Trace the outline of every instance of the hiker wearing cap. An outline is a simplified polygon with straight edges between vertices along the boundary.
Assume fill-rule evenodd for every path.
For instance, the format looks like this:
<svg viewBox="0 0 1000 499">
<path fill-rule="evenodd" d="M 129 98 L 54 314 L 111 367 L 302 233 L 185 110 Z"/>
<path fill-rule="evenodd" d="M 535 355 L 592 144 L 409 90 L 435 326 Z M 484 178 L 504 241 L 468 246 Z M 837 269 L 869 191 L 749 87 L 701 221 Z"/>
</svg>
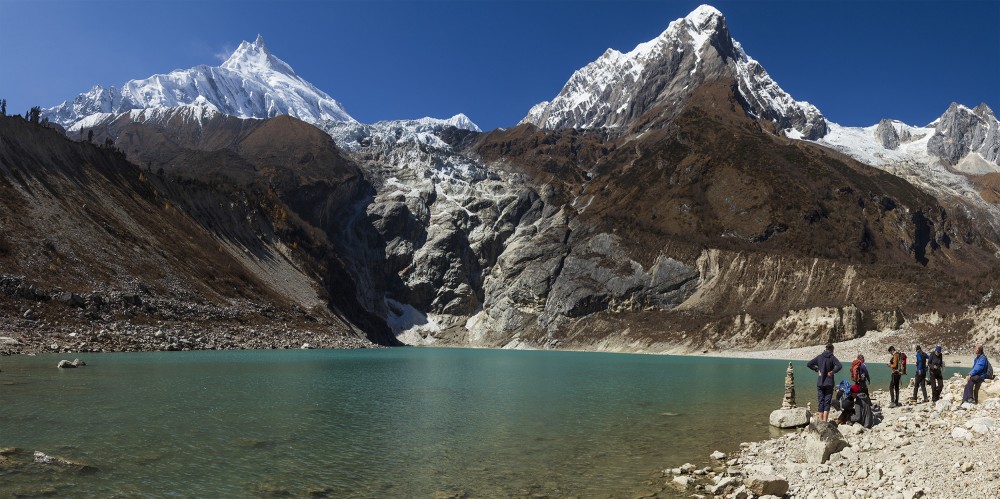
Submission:
<svg viewBox="0 0 1000 499">
<path fill-rule="evenodd" d="M 918 388 L 922 390 L 923 397 L 921 403 L 926 403 L 928 400 L 926 386 L 926 380 L 928 356 L 922 350 L 921 346 L 916 346 L 915 362 L 916 372 L 914 378 L 914 383 L 913 394 L 910 400 L 913 403 L 917 403 L 917 398 Z"/>
<path fill-rule="evenodd" d="M 858 385 L 861 392 L 868 394 L 868 385 L 871 381 L 869 372 L 863 355 L 859 354 L 856 359 L 852 362 L 850 374 L 851 374 L 851 381 Z"/>
<path fill-rule="evenodd" d="M 944 364 L 942 352 L 942 347 L 939 345 L 932 350 L 928 357 L 928 373 L 931 385 L 932 401 L 935 402 L 940 399 L 943 388 L 943 370 Z"/>
<path fill-rule="evenodd" d="M 840 362 L 833 354 L 834 346 L 831 344 L 827 344 L 824 351 L 807 364 L 808 368 L 818 373 L 817 387 L 818 399 L 818 409 L 817 416 L 819 421 L 829 421 L 829 415 L 834 389 L 834 374 L 840 371 L 843 368 Z"/>
<path fill-rule="evenodd" d="M 888 407 L 899 407 L 899 402 L 900 380 L 903 372 L 905 372 L 905 362 L 902 352 L 897 352 L 894 346 L 891 346 L 887 349 L 891 356 L 888 365 L 891 370 L 891 376 L 889 389 L 891 401 Z"/>
<path fill-rule="evenodd" d="M 966 377 L 967 381 L 963 396 L 963 402 L 975 404 L 978 404 L 978 396 L 980 387 L 984 379 L 988 377 L 987 373 L 992 370 L 988 360 L 984 352 L 984 346 L 981 344 L 977 344 L 974 350 L 975 357 L 972 369 Z"/>
</svg>

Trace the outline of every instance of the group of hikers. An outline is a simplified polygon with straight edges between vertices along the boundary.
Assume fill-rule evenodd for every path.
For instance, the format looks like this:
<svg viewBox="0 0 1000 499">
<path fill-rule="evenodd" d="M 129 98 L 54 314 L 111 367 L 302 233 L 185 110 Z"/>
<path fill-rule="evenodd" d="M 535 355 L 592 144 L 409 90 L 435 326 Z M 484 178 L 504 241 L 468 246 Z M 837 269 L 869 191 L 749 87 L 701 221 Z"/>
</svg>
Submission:
<svg viewBox="0 0 1000 499">
<path fill-rule="evenodd" d="M 869 428 L 881 419 L 878 407 L 871 402 L 869 391 L 871 379 L 863 354 L 851 363 L 850 382 L 843 380 L 839 385 L 835 384 L 834 375 L 842 370 L 842 364 L 834 355 L 834 344 L 827 344 L 824 351 L 807 364 L 808 368 L 818 373 L 818 401 L 817 420 L 828 422 L 831 406 L 842 411 L 836 419 L 837 424 L 858 423 Z M 937 346 L 927 355 L 920 346 L 916 346 L 913 393 L 908 402 L 913 404 L 939 401 L 944 386 L 943 373 L 945 365 L 941 346 Z M 986 357 L 983 344 L 976 344 L 974 351 L 975 357 L 972 368 L 966 377 L 966 384 L 963 396 L 963 403 L 978 404 L 980 386 L 985 379 L 994 379 L 993 369 Z M 891 345 L 888 349 L 889 359 L 887 364 L 891 371 L 889 390 L 891 400 L 888 408 L 901 406 L 899 397 L 901 376 L 907 374 L 907 355 Z M 927 382 L 929 378 L 931 385 L 931 399 L 927 394 Z M 918 401 L 918 391 L 922 391 L 922 400 Z"/>
</svg>

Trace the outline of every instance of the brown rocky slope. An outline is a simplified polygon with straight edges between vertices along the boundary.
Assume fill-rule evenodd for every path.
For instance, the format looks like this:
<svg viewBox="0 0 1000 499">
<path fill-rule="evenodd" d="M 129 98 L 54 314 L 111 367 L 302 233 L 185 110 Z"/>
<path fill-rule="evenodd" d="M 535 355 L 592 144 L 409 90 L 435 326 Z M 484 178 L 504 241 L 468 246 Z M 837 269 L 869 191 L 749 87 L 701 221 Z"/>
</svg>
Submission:
<svg viewBox="0 0 1000 499">
<path fill-rule="evenodd" d="M 63 336 L 70 331 L 115 330 L 124 324 L 136 327 L 186 324 L 189 329 L 238 335 L 227 347 L 245 347 L 239 336 L 250 331 L 269 331 L 270 340 L 252 343 L 261 347 L 301 345 L 304 332 L 322 333 L 329 346 L 366 343 L 357 339 L 378 329 L 362 331 L 350 317 L 331 304 L 338 300 L 316 283 L 337 273 L 330 261 L 313 257 L 325 247 L 310 231 L 309 227 L 285 216 L 283 205 L 265 189 L 249 185 L 213 186 L 195 179 L 172 177 L 137 168 L 115 149 L 67 140 L 54 130 L 6 116 L 0 119 L 0 272 L 0 298 L 4 333 L 25 332 L 20 345 L 5 350 L 47 348 L 50 340 L 41 331 Z M 165 338 L 143 344 L 120 343 L 119 349 L 158 349 L 181 346 Z"/>
</svg>

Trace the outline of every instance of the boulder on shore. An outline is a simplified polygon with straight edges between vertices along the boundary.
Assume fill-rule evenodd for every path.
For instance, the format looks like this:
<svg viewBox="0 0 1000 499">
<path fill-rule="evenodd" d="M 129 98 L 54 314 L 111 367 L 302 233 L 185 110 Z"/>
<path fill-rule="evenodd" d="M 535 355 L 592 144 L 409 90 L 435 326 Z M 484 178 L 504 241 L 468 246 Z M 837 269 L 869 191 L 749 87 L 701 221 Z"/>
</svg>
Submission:
<svg viewBox="0 0 1000 499">
<path fill-rule="evenodd" d="M 805 455 L 807 463 L 821 464 L 827 462 L 832 454 L 839 452 L 849 445 L 834 423 L 823 421 L 816 421 L 808 426 L 806 433 L 805 446 Z"/>
<path fill-rule="evenodd" d="M 788 491 L 789 485 L 786 479 L 777 476 L 769 475 L 764 476 L 752 476 L 744 481 L 744 485 L 757 496 L 770 495 L 779 497 L 783 497 Z"/>
<path fill-rule="evenodd" d="M 771 413 L 769 419 L 769 424 L 775 427 L 784 429 L 804 426 L 809 423 L 809 412 L 807 408 L 803 407 L 797 407 L 795 408 L 785 408 L 776 410 Z"/>
</svg>

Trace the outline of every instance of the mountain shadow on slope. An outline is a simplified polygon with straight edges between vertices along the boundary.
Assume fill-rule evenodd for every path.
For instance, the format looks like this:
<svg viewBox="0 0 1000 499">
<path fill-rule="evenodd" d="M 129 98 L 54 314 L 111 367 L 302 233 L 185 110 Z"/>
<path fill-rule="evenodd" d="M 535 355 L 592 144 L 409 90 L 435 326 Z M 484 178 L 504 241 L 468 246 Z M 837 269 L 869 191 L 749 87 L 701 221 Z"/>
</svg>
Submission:
<svg viewBox="0 0 1000 499">
<path fill-rule="evenodd" d="M 269 311 L 262 319 L 251 314 L 239 320 L 251 323 L 276 314 L 306 317 L 317 314 L 333 329 L 356 335 L 360 329 L 376 343 L 394 343 L 382 320 L 366 312 L 357 302 L 354 281 L 323 232 L 298 218 L 281 199 L 277 191 L 300 180 L 293 175 L 272 175 L 276 182 L 238 182 L 245 171 L 277 171 L 294 149 L 275 132 L 275 143 L 287 145 L 267 152 L 259 144 L 267 142 L 268 127 L 265 122 L 244 135 L 242 143 L 245 156 L 230 156 L 240 161 L 238 168 L 226 164 L 235 174 L 210 176 L 205 180 L 180 175 L 178 171 L 157 175 L 151 164 L 142 169 L 128 162 L 120 151 L 58 137 L 56 132 L 7 118 L 2 121 L 3 150 L 0 154 L 4 195 L 4 257 L 9 262 L 4 271 L 19 274 L 42 289 L 66 289 L 76 293 L 127 288 L 138 282 L 153 295 L 217 304 L 224 309 L 228 300 L 239 299 Z M 319 163 L 329 158 L 317 153 L 305 161 L 298 157 L 303 173 L 333 185 L 332 191 L 355 178 L 345 169 L 325 168 Z M 183 165 L 211 164 L 219 155 L 180 151 L 193 160 Z"/>
</svg>

